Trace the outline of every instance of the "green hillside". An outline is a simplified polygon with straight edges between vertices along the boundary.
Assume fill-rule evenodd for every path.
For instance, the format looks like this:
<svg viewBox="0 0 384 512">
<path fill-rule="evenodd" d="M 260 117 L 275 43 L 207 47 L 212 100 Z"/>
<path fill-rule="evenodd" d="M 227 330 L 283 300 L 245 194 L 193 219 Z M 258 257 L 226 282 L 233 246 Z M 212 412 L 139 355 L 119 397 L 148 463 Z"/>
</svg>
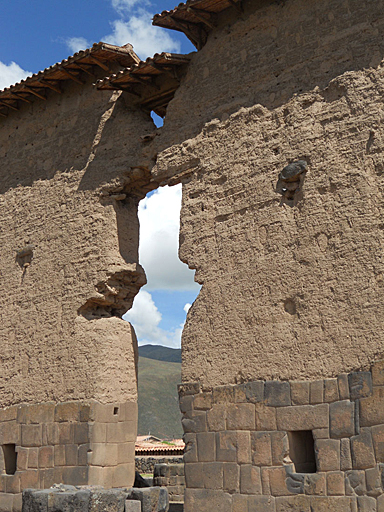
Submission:
<svg viewBox="0 0 384 512">
<path fill-rule="evenodd" d="M 156 345 L 147 344 L 149 345 L 144 345 L 139 347 L 139 356 L 157 360 L 162 361 L 181 363 L 181 349 L 177 349 Z"/>
<path fill-rule="evenodd" d="M 139 415 L 138 426 L 138 435 L 145 435 L 149 433 L 157 437 L 165 439 L 182 438 L 181 416 L 178 404 L 178 399 L 177 386 L 181 381 L 181 363 L 161 361 L 144 357 L 139 357 L 138 376 L 138 391 L 139 395 L 138 404 Z"/>
</svg>

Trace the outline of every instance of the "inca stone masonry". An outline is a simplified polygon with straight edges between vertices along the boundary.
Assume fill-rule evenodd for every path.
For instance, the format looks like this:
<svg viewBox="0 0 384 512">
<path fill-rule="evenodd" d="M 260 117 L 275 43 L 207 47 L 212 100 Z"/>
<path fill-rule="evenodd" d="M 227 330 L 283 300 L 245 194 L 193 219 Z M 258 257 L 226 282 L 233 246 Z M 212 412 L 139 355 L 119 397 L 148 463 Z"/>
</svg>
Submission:
<svg viewBox="0 0 384 512">
<path fill-rule="evenodd" d="M 171 11 L 155 16 L 154 25 L 185 32 L 198 49 L 190 55 L 159 54 L 141 63 L 129 44 L 121 48 L 101 43 L 0 92 L 0 256 L 1 260 L 0 361 L 0 511 L 20 511 L 23 488 L 47 488 L 56 483 L 126 487 L 133 485 L 137 410 L 137 341 L 132 327 L 121 319 L 146 279 L 138 258 L 138 203 L 149 191 L 166 184 L 183 183 L 179 258 L 194 269 L 202 290 L 189 312 L 182 339 L 183 358 L 180 400 L 185 436 L 185 512 L 384 512 L 384 306 L 383 281 L 384 7 L 383 0 L 190 0 Z M 165 117 L 162 129 L 156 129 L 150 117 L 151 110 Z"/>
</svg>

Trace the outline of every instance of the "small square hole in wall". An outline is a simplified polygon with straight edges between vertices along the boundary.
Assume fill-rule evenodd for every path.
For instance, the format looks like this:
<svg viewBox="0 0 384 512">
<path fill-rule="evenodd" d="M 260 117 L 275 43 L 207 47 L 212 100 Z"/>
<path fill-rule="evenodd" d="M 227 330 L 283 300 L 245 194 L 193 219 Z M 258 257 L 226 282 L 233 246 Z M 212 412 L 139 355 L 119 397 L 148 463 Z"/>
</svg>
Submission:
<svg viewBox="0 0 384 512">
<path fill-rule="evenodd" d="M 114 415 L 118 415 L 119 409 L 119 407 L 114 407 L 113 412 Z"/>
<path fill-rule="evenodd" d="M 314 446 L 314 441 L 312 431 L 296 431 L 288 432 L 289 448 L 289 454 L 291 459 L 295 466 L 295 471 L 298 473 L 316 473 L 316 462 Z"/>
<path fill-rule="evenodd" d="M 17 458 L 16 445 L 14 444 L 4 444 L 3 446 L 2 444 L 3 453 L 4 457 L 5 469 L 6 474 L 11 475 L 15 474 L 17 466 Z"/>
</svg>

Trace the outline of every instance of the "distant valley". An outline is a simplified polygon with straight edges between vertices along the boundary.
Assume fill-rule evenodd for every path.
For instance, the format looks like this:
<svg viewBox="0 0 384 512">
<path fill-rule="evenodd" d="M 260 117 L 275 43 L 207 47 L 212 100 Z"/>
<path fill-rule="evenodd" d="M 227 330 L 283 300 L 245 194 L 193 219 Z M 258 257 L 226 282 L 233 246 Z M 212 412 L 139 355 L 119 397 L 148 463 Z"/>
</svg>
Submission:
<svg viewBox="0 0 384 512">
<path fill-rule="evenodd" d="M 145 435 L 149 433 L 157 437 L 164 439 L 181 438 L 183 433 L 181 425 L 181 416 L 178 403 L 177 385 L 181 383 L 181 349 L 176 349 L 155 345 L 143 345 L 139 350 L 138 382 L 139 406 L 138 435 Z"/>
</svg>

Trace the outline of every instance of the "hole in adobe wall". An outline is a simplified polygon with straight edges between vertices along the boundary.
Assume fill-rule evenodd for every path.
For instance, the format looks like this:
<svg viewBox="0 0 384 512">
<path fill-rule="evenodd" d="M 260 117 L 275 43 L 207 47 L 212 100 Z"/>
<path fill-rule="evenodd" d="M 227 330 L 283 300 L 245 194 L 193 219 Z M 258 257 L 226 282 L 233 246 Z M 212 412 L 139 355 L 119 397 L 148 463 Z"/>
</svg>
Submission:
<svg viewBox="0 0 384 512">
<path fill-rule="evenodd" d="M 117 415 L 119 411 L 119 407 L 114 407 L 113 412 L 114 415 Z"/>
<path fill-rule="evenodd" d="M 4 444 L 3 446 L 2 444 L 3 453 L 4 457 L 5 469 L 6 474 L 10 475 L 14 475 L 16 471 L 17 463 L 17 455 L 16 448 L 15 444 Z"/>
<path fill-rule="evenodd" d="M 289 448 L 289 454 L 291 459 L 295 466 L 296 473 L 316 473 L 316 462 L 314 446 L 314 441 L 312 431 L 294 431 L 292 432 L 288 432 Z"/>
</svg>

